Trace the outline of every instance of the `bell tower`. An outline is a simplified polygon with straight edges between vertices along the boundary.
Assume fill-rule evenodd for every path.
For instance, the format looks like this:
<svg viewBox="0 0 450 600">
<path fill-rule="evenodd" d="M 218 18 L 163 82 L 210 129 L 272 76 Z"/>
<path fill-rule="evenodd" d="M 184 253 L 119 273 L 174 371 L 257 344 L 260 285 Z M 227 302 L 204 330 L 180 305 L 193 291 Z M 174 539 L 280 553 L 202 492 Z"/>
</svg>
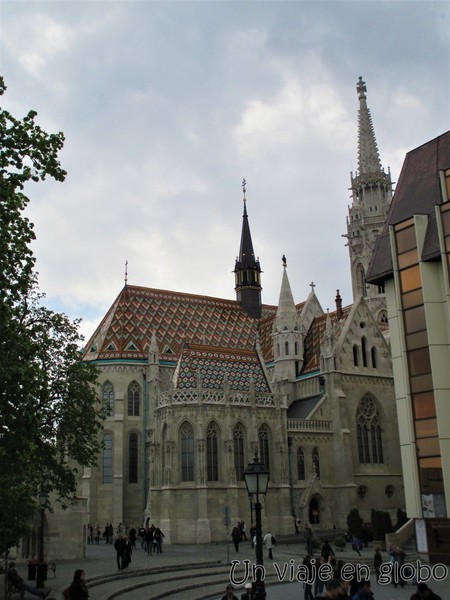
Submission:
<svg viewBox="0 0 450 600">
<path fill-rule="evenodd" d="M 376 240 L 381 233 L 383 229 L 392 198 L 392 186 L 390 170 L 386 173 L 382 167 L 379 156 L 372 119 L 366 100 L 367 85 L 360 76 L 356 86 L 359 101 L 358 122 L 358 169 L 355 174 L 351 173 L 351 181 L 352 203 L 349 209 L 347 220 L 347 236 L 350 259 L 353 296 L 353 302 L 362 295 L 368 303 L 376 319 L 381 320 L 385 314 L 385 297 L 383 287 L 366 284 L 366 275 Z"/>
<path fill-rule="evenodd" d="M 252 317 L 258 319 L 261 317 L 261 271 L 259 259 L 255 259 L 246 206 L 246 180 L 244 179 L 242 184 L 244 205 L 241 238 L 239 254 L 236 259 L 234 271 L 235 277 L 235 288 L 237 301 L 239 301 L 243 309 Z"/>
</svg>

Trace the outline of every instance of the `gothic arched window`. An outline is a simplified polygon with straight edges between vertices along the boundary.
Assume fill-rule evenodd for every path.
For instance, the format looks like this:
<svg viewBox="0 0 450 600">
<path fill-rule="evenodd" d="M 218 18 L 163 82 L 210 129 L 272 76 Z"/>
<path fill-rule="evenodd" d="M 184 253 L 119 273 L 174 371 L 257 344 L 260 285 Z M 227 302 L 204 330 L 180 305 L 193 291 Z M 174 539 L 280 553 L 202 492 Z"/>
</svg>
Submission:
<svg viewBox="0 0 450 600">
<path fill-rule="evenodd" d="M 377 362 L 376 349 L 377 348 L 373 347 L 371 349 L 371 357 L 372 367 L 375 368 L 377 367 Z"/>
<path fill-rule="evenodd" d="M 140 386 L 136 381 L 132 381 L 128 387 L 128 416 L 139 416 L 140 408 Z"/>
<path fill-rule="evenodd" d="M 382 434 L 378 410 L 374 401 L 371 397 L 367 395 L 363 398 L 359 404 L 356 415 L 358 454 L 360 463 L 384 463 L 382 443 Z"/>
<path fill-rule="evenodd" d="M 300 446 L 297 450 L 297 470 L 298 480 L 305 480 L 305 458 L 303 449 Z"/>
<path fill-rule="evenodd" d="M 104 484 L 108 484 L 112 483 L 112 435 L 109 433 L 105 433 L 103 437 L 103 446 L 102 469 L 102 481 Z"/>
<path fill-rule="evenodd" d="M 128 476 L 129 483 L 138 483 L 138 437 L 136 433 L 130 433 L 129 438 L 129 469 Z"/>
<path fill-rule="evenodd" d="M 289 354 L 289 342 L 287 341 L 285 341 L 285 355 L 288 356 Z"/>
<path fill-rule="evenodd" d="M 362 361 L 363 367 L 367 367 L 367 341 L 365 337 L 363 336 L 361 340 L 362 357 Z"/>
<path fill-rule="evenodd" d="M 242 423 L 237 423 L 233 430 L 233 444 L 234 460 L 234 464 L 236 475 L 236 480 L 239 481 L 245 480 L 243 475 L 245 467 L 244 456 L 245 431 Z"/>
<path fill-rule="evenodd" d="M 103 385 L 102 390 L 103 405 L 108 411 L 108 415 L 110 416 L 114 414 L 114 403 L 115 397 L 114 392 L 114 388 L 110 381 L 106 381 Z"/>
<path fill-rule="evenodd" d="M 181 476 L 182 481 L 194 481 L 194 438 L 192 425 L 185 421 L 180 428 L 181 447 L 182 477 Z"/>
<path fill-rule="evenodd" d="M 207 426 L 206 439 L 207 465 L 207 481 L 218 481 L 218 428 L 216 422 L 212 422 Z"/>
<path fill-rule="evenodd" d="M 358 366 L 358 348 L 356 344 L 353 347 L 353 358 L 354 366 Z"/>
<path fill-rule="evenodd" d="M 260 462 L 270 469 L 269 443 L 270 439 L 269 430 L 267 425 L 263 423 L 260 427 L 258 431 L 258 435 L 260 454 Z"/>
<path fill-rule="evenodd" d="M 318 479 L 320 479 L 320 458 L 318 449 L 315 447 L 312 452 L 312 461 L 313 471 L 317 478 Z"/>
</svg>

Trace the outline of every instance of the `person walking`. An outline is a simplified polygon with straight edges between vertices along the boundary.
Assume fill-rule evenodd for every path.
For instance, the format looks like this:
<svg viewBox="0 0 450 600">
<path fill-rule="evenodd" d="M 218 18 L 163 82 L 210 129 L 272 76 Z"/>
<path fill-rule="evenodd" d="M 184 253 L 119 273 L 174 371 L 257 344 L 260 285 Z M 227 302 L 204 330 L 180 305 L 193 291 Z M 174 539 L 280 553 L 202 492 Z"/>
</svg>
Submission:
<svg viewBox="0 0 450 600">
<path fill-rule="evenodd" d="M 375 574 L 377 583 L 379 583 L 379 580 L 381 565 L 383 561 L 381 553 L 379 547 L 376 547 L 373 559 L 374 565 Z"/>
<path fill-rule="evenodd" d="M 327 539 L 324 543 L 322 546 L 321 551 L 321 555 L 324 560 L 326 564 L 329 560 L 330 555 L 334 555 L 334 553 Z"/>
<path fill-rule="evenodd" d="M 313 574 L 313 570 L 311 562 L 311 557 L 312 556 L 308 555 L 303 559 L 302 563 L 306 568 L 308 572 L 307 575 L 307 579 L 304 583 L 304 600 L 314 600 L 314 596 L 312 592 Z"/>
<path fill-rule="evenodd" d="M 312 531 L 308 524 L 305 524 L 304 530 L 306 549 L 306 551 L 309 556 L 313 556 L 313 536 Z"/>
<path fill-rule="evenodd" d="M 116 557 L 118 569 L 120 570 L 124 568 L 125 545 L 125 541 L 122 535 L 119 535 L 115 542 L 114 543 L 114 547 L 116 551 Z"/>
<path fill-rule="evenodd" d="M 272 551 L 274 543 L 274 539 L 275 539 L 271 532 L 269 531 L 264 537 L 263 542 L 266 547 L 268 550 L 268 556 L 269 560 L 273 560 L 273 553 Z"/>
<path fill-rule="evenodd" d="M 239 542 L 240 544 L 242 538 L 238 522 L 233 528 L 231 536 L 234 544 L 235 550 L 237 552 L 239 552 Z"/>
<path fill-rule="evenodd" d="M 156 553 L 158 554 L 162 553 L 162 548 L 164 535 L 160 528 L 156 527 L 154 531 L 153 538 L 156 545 Z"/>
</svg>

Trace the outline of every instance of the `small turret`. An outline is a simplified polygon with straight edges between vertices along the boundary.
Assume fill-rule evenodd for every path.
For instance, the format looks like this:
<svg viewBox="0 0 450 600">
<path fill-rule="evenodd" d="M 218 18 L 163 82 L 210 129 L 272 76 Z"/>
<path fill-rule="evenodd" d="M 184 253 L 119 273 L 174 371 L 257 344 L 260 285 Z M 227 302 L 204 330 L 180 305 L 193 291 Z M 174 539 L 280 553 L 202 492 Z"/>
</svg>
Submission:
<svg viewBox="0 0 450 600">
<path fill-rule="evenodd" d="M 274 354 L 274 377 L 276 381 L 291 380 L 295 378 L 300 372 L 303 362 L 303 340 L 300 329 L 299 319 L 293 297 L 287 273 L 287 262 L 284 255 L 282 259 L 283 269 L 283 273 L 277 312 L 273 332 Z"/>
</svg>

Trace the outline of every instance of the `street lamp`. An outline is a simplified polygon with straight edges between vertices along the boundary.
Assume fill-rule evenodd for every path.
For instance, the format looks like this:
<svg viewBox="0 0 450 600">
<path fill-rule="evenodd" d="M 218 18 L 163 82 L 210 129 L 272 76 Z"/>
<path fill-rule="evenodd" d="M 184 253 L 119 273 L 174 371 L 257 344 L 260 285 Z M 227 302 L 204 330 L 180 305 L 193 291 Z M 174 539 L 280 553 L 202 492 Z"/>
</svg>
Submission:
<svg viewBox="0 0 450 600">
<path fill-rule="evenodd" d="M 41 513 L 41 517 L 40 540 L 40 544 L 39 559 L 42 563 L 44 560 L 44 533 L 45 513 L 45 509 L 47 505 L 48 494 L 46 490 L 41 489 L 39 496 L 39 502 Z"/>
<path fill-rule="evenodd" d="M 262 526 L 261 523 L 261 504 L 259 500 L 259 495 L 266 496 L 270 474 L 268 469 L 264 464 L 260 463 L 256 451 L 253 460 L 247 467 L 243 473 L 250 501 L 254 495 L 256 499 L 254 503 L 255 515 L 256 539 L 256 592 L 253 600 L 263 600 L 266 596 L 264 581 L 260 578 L 263 570 Z"/>
</svg>

